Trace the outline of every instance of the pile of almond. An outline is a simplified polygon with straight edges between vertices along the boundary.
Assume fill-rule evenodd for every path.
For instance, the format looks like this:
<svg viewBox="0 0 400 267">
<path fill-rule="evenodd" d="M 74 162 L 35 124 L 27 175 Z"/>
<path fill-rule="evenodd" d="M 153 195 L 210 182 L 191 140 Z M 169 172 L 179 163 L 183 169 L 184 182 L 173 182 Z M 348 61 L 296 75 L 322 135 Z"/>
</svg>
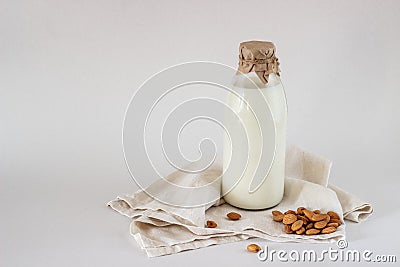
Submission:
<svg viewBox="0 0 400 267">
<path fill-rule="evenodd" d="M 288 210 L 283 213 L 277 210 L 272 211 L 273 220 L 277 222 L 282 222 L 284 225 L 284 232 L 288 234 L 294 234 L 294 233 L 299 235 L 304 234 L 308 235 L 323 234 L 327 234 L 335 232 L 342 223 L 338 214 L 332 211 L 327 212 L 326 214 L 321 212 L 320 210 L 314 210 L 312 211 L 300 206 L 296 211 L 292 210 Z"/>
</svg>

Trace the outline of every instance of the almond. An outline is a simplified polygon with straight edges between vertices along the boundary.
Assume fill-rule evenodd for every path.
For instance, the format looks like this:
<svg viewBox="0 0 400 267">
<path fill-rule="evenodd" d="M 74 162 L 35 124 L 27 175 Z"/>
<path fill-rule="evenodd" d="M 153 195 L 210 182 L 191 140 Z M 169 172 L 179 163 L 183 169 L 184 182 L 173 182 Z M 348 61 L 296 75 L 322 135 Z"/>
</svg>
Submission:
<svg viewBox="0 0 400 267">
<path fill-rule="evenodd" d="M 306 224 L 308 223 L 308 218 L 304 216 L 300 215 L 297 215 L 297 218 L 303 221 L 305 225 Z"/>
<path fill-rule="evenodd" d="M 321 220 L 323 221 L 319 221 L 314 223 L 314 227 L 317 229 L 321 229 L 325 227 L 326 227 L 326 226 L 328 222 L 325 220 Z"/>
<path fill-rule="evenodd" d="M 320 233 L 320 230 L 312 228 L 313 229 L 309 229 L 306 231 L 306 235 L 314 235 Z"/>
<path fill-rule="evenodd" d="M 339 227 L 342 223 L 341 220 L 337 219 L 333 219 L 331 218 L 329 222 L 330 223 L 338 223 Z"/>
<path fill-rule="evenodd" d="M 249 244 L 247 247 L 247 249 L 249 252 L 256 253 L 260 251 L 261 249 L 261 247 L 259 245 L 255 244 Z"/>
<path fill-rule="evenodd" d="M 327 214 L 326 213 L 326 218 L 323 220 L 326 221 L 328 224 L 330 220 L 331 219 L 329 215 Z"/>
<path fill-rule="evenodd" d="M 303 212 L 306 217 L 307 217 L 310 221 L 313 216 L 315 214 L 313 212 L 306 209 L 304 209 Z"/>
<path fill-rule="evenodd" d="M 319 210 L 314 210 L 313 212 L 316 214 L 320 214 L 322 212 Z"/>
<path fill-rule="evenodd" d="M 303 215 L 304 214 L 303 211 L 305 208 L 303 207 L 298 207 L 297 210 L 297 214 L 299 215 Z"/>
<path fill-rule="evenodd" d="M 290 225 L 285 225 L 284 228 L 284 232 L 288 234 L 292 234 L 293 232 L 293 230 L 292 230 Z"/>
<path fill-rule="evenodd" d="M 277 210 L 273 210 L 272 213 L 273 216 L 282 215 L 282 212 L 281 212 Z"/>
<path fill-rule="evenodd" d="M 300 229 L 296 231 L 296 234 L 300 235 L 304 233 L 306 230 L 304 227 L 301 227 Z"/>
<path fill-rule="evenodd" d="M 296 212 L 293 210 L 288 210 L 283 214 L 287 215 L 285 214 L 292 214 L 296 215 Z"/>
<path fill-rule="evenodd" d="M 293 214 L 287 214 L 285 215 L 284 215 L 283 219 L 283 223 L 287 225 L 287 224 L 291 224 L 295 222 L 297 220 L 297 216 Z"/>
<path fill-rule="evenodd" d="M 333 219 L 339 219 L 340 221 L 340 217 L 336 212 L 330 211 L 326 213 Z"/>
<path fill-rule="evenodd" d="M 231 220 L 239 220 L 241 217 L 241 215 L 235 212 L 231 212 L 227 214 L 227 217 Z"/>
<path fill-rule="evenodd" d="M 327 224 L 327 227 L 333 227 L 337 228 L 339 225 L 340 224 L 336 223 L 331 222 Z"/>
<path fill-rule="evenodd" d="M 294 222 L 291 227 L 292 230 L 295 231 L 299 230 L 301 227 L 302 229 L 302 227 L 304 223 L 302 220 L 298 220 Z"/>
<path fill-rule="evenodd" d="M 320 221 L 326 219 L 328 215 L 324 214 L 316 214 L 314 213 L 311 219 L 311 221 L 318 222 L 316 221 Z"/>
<path fill-rule="evenodd" d="M 209 228 L 216 228 L 217 227 L 217 223 L 214 221 L 208 220 L 206 223 L 206 227 Z"/>
<path fill-rule="evenodd" d="M 284 216 L 283 214 L 280 214 L 273 216 L 273 220 L 279 222 L 281 222 L 283 220 Z"/>
<path fill-rule="evenodd" d="M 311 222 L 312 223 L 308 223 L 306 227 L 307 230 L 313 228 L 314 226 L 315 225 Z"/>
<path fill-rule="evenodd" d="M 336 228 L 334 227 L 328 227 L 323 229 L 322 229 L 321 233 L 324 234 L 328 234 L 332 233 L 336 231 Z"/>
</svg>

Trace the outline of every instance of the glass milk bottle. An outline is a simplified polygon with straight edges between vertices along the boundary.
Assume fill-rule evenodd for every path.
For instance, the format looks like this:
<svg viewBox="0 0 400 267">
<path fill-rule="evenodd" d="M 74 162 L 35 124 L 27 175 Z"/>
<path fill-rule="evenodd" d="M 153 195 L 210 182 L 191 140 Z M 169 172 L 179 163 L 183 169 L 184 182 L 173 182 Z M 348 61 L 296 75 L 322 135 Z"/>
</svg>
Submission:
<svg viewBox="0 0 400 267">
<path fill-rule="evenodd" d="M 279 62 L 275 55 L 275 46 L 272 42 L 251 41 L 240 43 L 238 72 L 233 79 L 231 90 L 226 100 L 227 110 L 224 116 L 225 133 L 224 137 L 223 160 L 222 192 L 226 202 L 236 207 L 253 210 L 270 208 L 276 205 L 282 200 L 284 189 L 287 112 L 287 106 L 285 94 L 280 78 Z"/>
</svg>

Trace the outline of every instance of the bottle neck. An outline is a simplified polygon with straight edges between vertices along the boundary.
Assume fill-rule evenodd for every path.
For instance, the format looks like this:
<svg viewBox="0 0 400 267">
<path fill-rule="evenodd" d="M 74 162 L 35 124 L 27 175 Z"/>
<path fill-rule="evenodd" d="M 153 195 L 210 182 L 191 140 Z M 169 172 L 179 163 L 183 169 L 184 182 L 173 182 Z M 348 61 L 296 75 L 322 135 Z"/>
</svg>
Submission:
<svg viewBox="0 0 400 267">
<path fill-rule="evenodd" d="M 274 73 L 269 74 L 269 77 L 267 85 L 263 83 L 255 72 L 250 72 L 246 74 L 243 74 L 239 72 L 234 76 L 232 83 L 233 86 L 248 89 L 258 89 L 272 87 L 277 85 L 281 83 L 280 78 L 279 76 Z"/>
</svg>

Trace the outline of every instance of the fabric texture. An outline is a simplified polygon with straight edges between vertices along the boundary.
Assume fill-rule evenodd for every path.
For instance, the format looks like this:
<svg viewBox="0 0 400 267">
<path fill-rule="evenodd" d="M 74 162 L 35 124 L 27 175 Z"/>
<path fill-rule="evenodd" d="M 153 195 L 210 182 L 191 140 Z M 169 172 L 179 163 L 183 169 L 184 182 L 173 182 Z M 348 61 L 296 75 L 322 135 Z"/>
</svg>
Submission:
<svg viewBox="0 0 400 267">
<path fill-rule="evenodd" d="M 311 209 L 319 209 L 323 212 L 334 211 L 340 215 L 342 219 L 360 222 L 368 218 L 372 213 L 373 209 L 371 205 L 338 187 L 329 183 L 329 175 L 332 164 L 329 160 L 295 146 L 288 146 L 286 160 L 286 172 L 284 196 L 279 205 L 269 209 L 257 211 L 243 210 L 232 206 L 224 202 L 222 198 L 213 203 L 199 207 L 191 208 L 182 208 L 168 205 L 157 201 L 141 190 L 131 195 L 119 196 L 107 204 L 114 210 L 132 219 L 130 231 L 142 249 L 144 249 L 149 257 L 160 256 L 203 247 L 237 241 L 255 237 L 278 242 L 310 242 L 314 243 L 331 242 L 345 238 L 345 223 L 340 226 L 335 233 L 314 236 L 287 234 L 283 231 L 283 225 L 272 220 L 271 210 L 279 210 L 284 211 L 302 206 Z M 209 180 L 211 176 L 217 176 L 221 174 L 221 169 L 216 166 L 189 179 L 194 185 L 203 179 Z M 187 182 L 187 174 L 177 171 L 164 178 L 179 184 L 179 180 Z M 238 212 L 242 217 L 237 221 L 231 221 L 225 215 L 231 211 Z M 204 225 L 207 220 L 212 220 L 218 223 L 217 228 L 205 228 Z"/>
</svg>

